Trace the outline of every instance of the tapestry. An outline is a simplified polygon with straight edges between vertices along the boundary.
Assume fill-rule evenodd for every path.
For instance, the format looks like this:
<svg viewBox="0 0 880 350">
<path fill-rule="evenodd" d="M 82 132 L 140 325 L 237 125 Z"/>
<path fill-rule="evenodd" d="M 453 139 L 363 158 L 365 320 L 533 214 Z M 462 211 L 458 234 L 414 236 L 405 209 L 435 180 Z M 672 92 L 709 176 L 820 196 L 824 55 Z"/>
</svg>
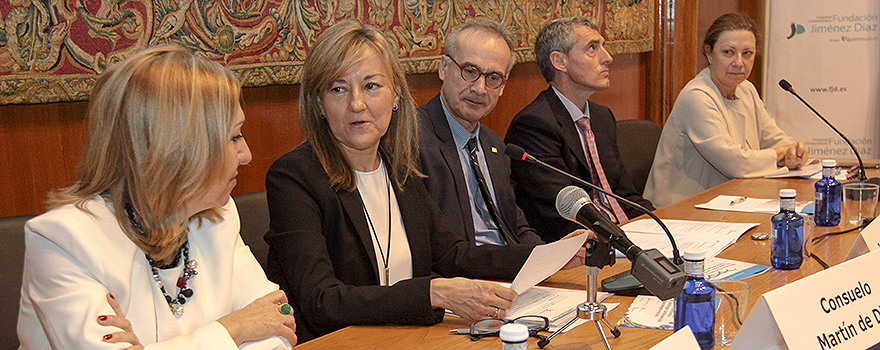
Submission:
<svg viewBox="0 0 880 350">
<path fill-rule="evenodd" d="M 607 40 L 607 48 L 613 54 L 646 52 L 653 49 L 653 1 L 644 0 L 323 0 L 0 0 L 0 104 L 38 103 L 85 100 L 96 78 L 107 66 L 149 46 L 170 43 L 181 45 L 208 59 L 219 61 L 233 70 L 245 86 L 298 83 L 299 71 L 311 43 L 322 30 L 344 19 L 356 18 L 379 27 L 397 46 L 408 73 L 423 73 L 436 71 L 447 32 L 468 18 L 487 17 L 496 19 L 510 28 L 517 43 L 516 58 L 518 62 L 534 61 L 532 48 L 537 32 L 547 20 L 578 15 L 586 16 L 594 20 Z"/>
</svg>

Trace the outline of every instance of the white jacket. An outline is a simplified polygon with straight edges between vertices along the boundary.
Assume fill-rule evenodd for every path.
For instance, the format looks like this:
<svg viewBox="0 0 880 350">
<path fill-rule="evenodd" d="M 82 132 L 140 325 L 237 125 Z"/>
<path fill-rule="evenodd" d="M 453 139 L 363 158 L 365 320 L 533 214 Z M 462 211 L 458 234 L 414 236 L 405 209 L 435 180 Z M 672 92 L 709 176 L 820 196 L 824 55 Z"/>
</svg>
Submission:
<svg viewBox="0 0 880 350">
<path fill-rule="evenodd" d="M 718 185 L 733 178 L 761 177 L 779 171 L 776 162 L 776 153 L 773 148 L 796 142 L 781 130 L 767 112 L 753 84 L 746 80 L 737 86 L 734 100 L 725 99 L 710 78 L 709 68 L 706 68 L 687 84 L 678 97 L 662 132 L 643 196 L 659 208 Z"/>
<path fill-rule="evenodd" d="M 147 349 L 239 349 L 223 326 L 216 320 L 277 289 L 277 285 L 271 283 L 250 251 L 239 236 L 240 222 L 234 202 L 230 199 L 222 209 L 223 220 L 217 223 L 192 221 L 188 235 L 190 258 L 198 261 L 197 275 L 187 283 L 194 293 L 184 306 L 185 313 L 178 318 L 173 315 L 154 279 L 145 255 L 122 231 L 113 213 L 101 197 L 97 196 L 85 204 L 91 215 L 71 205 L 62 206 L 28 221 L 25 227 L 26 248 L 18 325 L 18 333 L 22 349 L 124 349 L 129 343 L 104 343 L 101 338 L 120 329 L 98 325 L 97 316 L 115 314 L 106 300 L 106 293 L 112 293 L 120 304 L 135 333 Z M 287 342 L 277 336 L 260 341 L 242 344 L 242 349 L 288 349 Z M 177 287 L 165 285 L 169 295 L 176 296 Z"/>
</svg>

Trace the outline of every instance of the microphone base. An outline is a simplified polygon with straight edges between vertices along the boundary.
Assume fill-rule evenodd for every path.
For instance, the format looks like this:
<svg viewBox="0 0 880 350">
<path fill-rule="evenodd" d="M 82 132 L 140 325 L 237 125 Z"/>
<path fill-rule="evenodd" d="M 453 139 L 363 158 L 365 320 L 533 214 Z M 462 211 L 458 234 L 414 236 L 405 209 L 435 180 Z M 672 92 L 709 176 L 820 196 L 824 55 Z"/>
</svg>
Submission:
<svg viewBox="0 0 880 350">
<path fill-rule="evenodd" d="M 654 295 L 644 287 L 632 274 L 632 270 L 628 270 L 602 280 L 601 284 L 602 288 L 602 291 L 624 296 Z"/>
</svg>

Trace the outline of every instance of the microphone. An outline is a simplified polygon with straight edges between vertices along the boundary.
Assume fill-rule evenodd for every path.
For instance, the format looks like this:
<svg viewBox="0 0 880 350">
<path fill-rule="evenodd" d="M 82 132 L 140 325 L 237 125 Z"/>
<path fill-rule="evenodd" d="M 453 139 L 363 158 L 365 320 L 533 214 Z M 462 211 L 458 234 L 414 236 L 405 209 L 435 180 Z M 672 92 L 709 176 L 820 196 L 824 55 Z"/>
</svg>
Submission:
<svg viewBox="0 0 880 350">
<path fill-rule="evenodd" d="M 609 220 L 592 202 L 585 190 L 576 186 L 568 186 L 559 191 L 556 200 L 556 209 L 562 217 L 585 226 L 609 241 L 614 248 L 624 253 L 632 263 L 632 275 L 652 293 L 662 300 L 668 299 L 679 295 L 687 275 L 656 249 L 642 250 L 627 238 L 623 230 Z"/>
<path fill-rule="evenodd" d="M 548 164 L 530 155 L 517 145 L 513 144 L 507 144 L 505 148 L 505 154 L 514 159 L 526 161 L 536 164 L 562 175 L 582 185 L 598 191 L 606 195 L 613 197 L 619 201 L 624 203 L 636 209 L 652 218 L 663 229 L 671 243 L 673 254 L 673 261 L 676 265 L 680 265 L 684 264 L 674 239 L 671 233 L 664 223 L 653 213 L 637 203 L 631 201 L 613 193 L 606 191 L 602 188 L 570 174 L 562 170 Z"/>
<path fill-rule="evenodd" d="M 787 80 L 783 79 L 779 81 L 779 86 L 784 90 L 790 93 L 796 97 L 843 139 L 850 147 L 856 156 L 859 163 L 859 181 L 880 184 L 880 178 L 873 178 L 869 179 L 867 178 L 863 161 L 857 149 L 848 138 L 817 111 L 798 94 Z"/>
</svg>

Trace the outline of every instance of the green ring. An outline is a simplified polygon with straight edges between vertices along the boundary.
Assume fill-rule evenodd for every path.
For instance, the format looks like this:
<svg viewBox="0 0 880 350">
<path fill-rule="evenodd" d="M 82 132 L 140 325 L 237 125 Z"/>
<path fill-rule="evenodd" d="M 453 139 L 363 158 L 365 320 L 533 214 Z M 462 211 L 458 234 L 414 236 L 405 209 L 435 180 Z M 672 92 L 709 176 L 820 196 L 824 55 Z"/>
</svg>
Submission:
<svg viewBox="0 0 880 350">
<path fill-rule="evenodd" d="M 285 315 L 290 315 L 291 311 L 292 313 L 292 308 L 289 304 L 285 303 L 280 306 L 280 312 Z"/>
</svg>

